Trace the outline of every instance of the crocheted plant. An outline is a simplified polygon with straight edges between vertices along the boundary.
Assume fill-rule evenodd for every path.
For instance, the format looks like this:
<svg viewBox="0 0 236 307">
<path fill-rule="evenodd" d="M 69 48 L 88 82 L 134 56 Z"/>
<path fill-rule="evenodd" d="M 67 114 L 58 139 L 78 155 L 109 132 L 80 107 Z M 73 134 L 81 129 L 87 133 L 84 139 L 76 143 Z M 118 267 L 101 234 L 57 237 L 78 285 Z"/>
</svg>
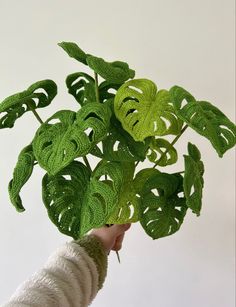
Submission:
<svg viewBox="0 0 236 307">
<path fill-rule="evenodd" d="M 50 219 L 61 232 L 76 239 L 86 234 L 90 229 L 110 224 L 118 224 L 140 222 L 146 233 L 154 239 L 170 235 L 179 230 L 188 208 L 199 217 L 202 205 L 203 176 L 204 168 L 200 153 L 196 145 L 188 143 L 187 153 L 184 157 L 185 171 L 171 174 L 163 172 L 162 168 L 177 162 L 178 155 L 174 145 L 188 127 L 208 139 L 220 157 L 236 144 L 236 127 L 220 110 L 207 101 L 198 101 L 182 87 L 175 86 L 168 90 L 159 90 L 153 81 L 145 79 L 134 79 L 135 73 L 126 63 L 119 61 L 109 62 L 84 52 L 75 43 L 63 42 L 59 44 L 69 56 L 91 68 L 94 73 L 94 77 L 82 72 L 73 73 L 66 78 L 67 90 L 75 99 L 78 104 L 78 111 L 60 110 L 43 122 L 36 110 L 48 106 L 57 94 L 57 85 L 51 80 L 45 80 L 34 83 L 26 90 L 6 98 L 0 105 L 0 128 L 12 128 L 17 120 L 30 110 L 41 124 L 33 139 L 20 153 L 9 186 L 10 201 L 20 213 L 25 210 L 19 193 L 31 175 L 36 164 L 43 168 L 46 172 L 42 180 L 42 198 Z M 136 172 L 137 165 L 147 159 L 153 163 L 153 167 Z M 91 169 L 87 156 L 89 153 L 100 159 L 94 170 Z M 172 143 L 168 141 L 165 136 L 173 135 Z M 98 75 L 104 80 L 99 85 Z"/>
</svg>

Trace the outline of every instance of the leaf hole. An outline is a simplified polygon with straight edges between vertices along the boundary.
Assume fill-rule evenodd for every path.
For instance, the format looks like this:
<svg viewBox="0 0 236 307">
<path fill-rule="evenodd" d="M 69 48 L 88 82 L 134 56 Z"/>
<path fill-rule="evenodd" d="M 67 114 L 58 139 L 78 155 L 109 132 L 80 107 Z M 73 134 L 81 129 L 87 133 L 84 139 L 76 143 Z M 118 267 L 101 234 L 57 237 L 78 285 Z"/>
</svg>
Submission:
<svg viewBox="0 0 236 307">
<path fill-rule="evenodd" d="M 53 118 L 46 123 L 50 124 L 54 124 L 61 123 L 61 121 L 57 118 Z"/>
<path fill-rule="evenodd" d="M 186 99 L 183 99 L 181 103 L 181 109 L 185 107 L 188 103 Z"/>
<path fill-rule="evenodd" d="M 128 88 L 133 90 L 141 94 L 143 93 L 143 91 L 137 87 L 130 85 L 129 84 Z"/>
<path fill-rule="evenodd" d="M 185 196 L 184 195 L 183 191 L 181 192 L 180 192 L 176 195 L 179 195 L 177 196 L 181 198 Z"/>
<path fill-rule="evenodd" d="M 171 125 L 170 121 L 165 118 L 166 117 L 160 116 L 161 119 L 164 123 L 167 131 L 167 128 L 168 130 Z"/>
<path fill-rule="evenodd" d="M 124 103 L 131 100 L 132 101 L 139 102 L 139 100 L 135 97 L 129 97 L 131 96 L 124 98 L 123 101 Z"/>
<path fill-rule="evenodd" d="M 150 190 L 152 191 L 151 192 L 156 196 L 160 196 L 159 193 L 159 191 L 155 188 Z"/>
<path fill-rule="evenodd" d="M 113 151 L 118 151 L 119 148 L 118 147 L 120 143 L 120 142 L 116 140 L 113 146 Z"/>
<path fill-rule="evenodd" d="M 67 180 L 72 180 L 72 179 L 71 175 L 62 175 L 63 178 Z"/>
<path fill-rule="evenodd" d="M 96 114 L 97 113 L 91 112 L 84 118 L 85 122 L 88 118 L 96 118 L 102 121 L 104 120 Z"/>
<path fill-rule="evenodd" d="M 108 93 L 113 94 L 115 95 L 117 91 L 115 91 L 117 90 L 113 88 L 109 88 L 108 91 Z"/>
<path fill-rule="evenodd" d="M 85 133 L 88 137 L 91 142 L 93 139 L 93 129 L 89 127 L 83 131 L 85 132 Z"/>
<path fill-rule="evenodd" d="M 44 149 L 52 144 L 52 141 L 48 141 L 44 143 L 43 142 L 42 149 L 43 151 Z"/>
</svg>

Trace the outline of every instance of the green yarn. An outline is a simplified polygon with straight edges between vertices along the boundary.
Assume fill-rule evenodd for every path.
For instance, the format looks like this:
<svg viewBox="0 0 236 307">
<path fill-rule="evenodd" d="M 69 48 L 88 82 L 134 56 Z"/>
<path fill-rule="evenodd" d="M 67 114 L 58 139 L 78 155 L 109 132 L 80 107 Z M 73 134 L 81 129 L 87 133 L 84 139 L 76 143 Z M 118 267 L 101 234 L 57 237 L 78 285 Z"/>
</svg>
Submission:
<svg viewBox="0 0 236 307">
<path fill-rule="evenodd" d="M 99 57 L 86 53 L 74 42 L 63 42 L 58 44 L 70 57 L 92 69 L 92 73 L 86 72 L 74 72 L 66 77 L 67 92 L 74 97 L 77 107 L 76 111 L 68 110 L 59 110 L 43 122 L 36 110 L 48 106 L 57 94 L 57 85 L 51 80 L 45 80 L 34 83 L 26 90 L 6 98 L 0 105 L 0 128 L 12 128 L 16 120 L 28 111 L 32 111 L 40 124 L 30 144 L 21 151 L 9 185 L 9 199 L 19 212 L 24 211 L 20 191 L 31 175 L 34 165 L 38 165 L 46 171 L 42 181 L 42 198 L 49 217 L 59 231 L 75 239 L 82 238 L 89 230 L 108 224 L 118 224 L 140 222 L 144 230 L 151 238 L 156 239 L 171 235 L 180 229 L 188 208 L 198 216 L 201 210 L 204 179 L 203 181 L 204 168 L 200 152 L 195 145 L 188 143 L 188 154 L 184 155 L 185 170 L 174 174 L 163 173 L 157 168 L 172 165 L 177 162 L 178 156 L 175 145 L 188 126 L 208 139 L 220 157 L 236 144 L 236 126 L 218 109 L 209 102 L 196 100 L 188 91 L 176 85 L 169 90 L 159 90 L 153 81 L 146 79 L 133 79 L 135 74 L 126 62 L 119 61 L 109 62 Z M 142 170 L 141 163 L 148 159 L 154 166 Z M 96 165 L 90 166 L 89 159 L 91 155 L 96 157 Z"/>
<path fill-rule="evenodd" d="M 22 149 L 22 150 L 19 155 L 17 163 L 14 169 L 13 175 L 13 179 L 9 182 L 8 188 L 10 199 L 12 203 L 18 212 L 21 212 L 25 210 L 24 206 L 23 208 L 21 197 L 19 195 L 21 189 L 31 176 L 33 170 L 35 158 L 33 153 L 32 146 L 31 144 Z"/>
<path fill-rule="evenodd" d="M 158 139 L 153 139 L 150 143 L 150 152 L 151 153 L 147 154 L 147 158 L 152 162 L 159 166 L 165 166 L 173 164 L 177 162 L 178 157 L 176 149 L 166 140 L 165 139 L 157 138 Z"/>
<path fill-rule="evenodd" d="M 60 111 L 56 113 L 46 121 L 46 123 L 41 125 L 37 132 L 33 141 L 33 147 L 35 156 L 41 167 L 48 171 L 51 174 L 55 174 L 66 166 L 76 158 L 85 155 L 100 141 L 105 138 L 110 124 L 110 107 L 106 104 L 88 103 L 76 113 L 68 110 Z M 56 120 L 56 124 L 52 122 Z"/>
<path fill-rule="evenodd" d="M 229 149 L 235 146 L 236 142 L 236 128 L 234 124 L 217 108 L 210 103 L 206 101 L 196 101 L 187 91 L 180 87 L 175 86 L 170 89 L 170 92 L 175 109 L 176 115 L 188 124 L 192 128 L 201 135 L 207 138 L 215 149 L 220 157 Z M 184 99 L 188 103 L 184 105 L 183 103 Z M 185 94 L 189 98 L 187 99 L 185 98 Z"/>
<path fill-rule="evenodd" d="M 44 81 L 39 81 L 31 85 L 28 89 L 24 91 L 10 96 L 3 100 L 0 104 L 0 128 L 12 128 L 14 125 L 16 120 L 22 116 L 25 113 L 29 111 L 48 106 L 57 94 L 57 87 L 54 81 L 50 80 L 42 80 Z"/>
<path fill-rule="evenodd" d="M 201 156 L 200 152 L 197 147 L 189 142 L 188 145 L 188 155 L 184 155 L 185 168 L 183 185 L 184 187 L 184 192 L 186 199 L 186 204 L 198 217 L 200 214 L 202 203 L 202 193 L 204 182 L 203 178 L 204 170 L 204 166 L 201 160 Z"/>
<path fill-rule="evenodd" d="M 145 79 L 138 79 L 134 80 L 131 80 L 122 85 L 119 89 L 116 95 L 114 105 L 115 114 L 121 122 L 124 129 L 129 132 L 132 137 L 137 141 L 142 141 L 149 136 L 160 136 L 170 134 L 179 134 L 181 129 L 182 123 L 176 116 L 174 110 L 173 105 L 171 104 L 169 92 L 165 90 L 161 90 L 157 92 L 157 87 L 152 81 Z"/>
</svg>

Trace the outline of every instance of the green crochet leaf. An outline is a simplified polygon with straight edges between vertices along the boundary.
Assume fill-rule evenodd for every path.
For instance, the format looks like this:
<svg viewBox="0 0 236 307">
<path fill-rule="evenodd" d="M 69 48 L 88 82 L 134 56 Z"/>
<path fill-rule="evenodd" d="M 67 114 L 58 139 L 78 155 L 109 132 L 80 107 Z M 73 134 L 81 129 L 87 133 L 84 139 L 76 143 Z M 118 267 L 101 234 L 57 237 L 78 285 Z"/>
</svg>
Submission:
<svg viewBox="0 0 236 307">
<path fill-rule="evenodd" d="M 215 149 L 221 158 L 225 152 L 236 144 L 236 126 L 217 108 L 210 103 L 205 101 L 196 101 L 191 94 L 190 94 L 184 89 L 178 86 L 175 86 L 170 89 L 170 93 L 175 110 L 178 117 L 184 121 L 193 129 L 201 135 L 207 138 Z"/>
<path fill-rule="evenodd" d="M 56 95 L 57 93 L 57 87 L 54 81 L 50 80 L 42 80 L 44 81 L 39 81 L 33 84 L 26 90 L 10 96 L 8 97 L 0 103 L 0 128 L 12 128 L 14 125 L 16 120 L 21 117 L 25 113 L 33 109 L 42 108 L 48 106 Z"/>
<path fill-rule="evenodd" d="M 160 173 L 157 169 L 153 168 L 145 168 L 147 169 L 143 169 L 137 173 L 134 179 L 134 187 L 137 194 L 141 195 L 142 190 L 143 190 L 144 185 L 148 179 L 152 176 Z"/>
<path fill-rule="evenodd" d="M 66 53 L 71 57 L 84 64 L 87 65 L 86 59 L 87 55 L 86 54 L 76 43 L 72 42 L 62 42 L 57 44 L 63 48 Z"/>
<path fill-rule="evenodd" d="M 95 90 L 95 82 L 93 78 L 87 74 L 82 72 L 79 72 L 71 74 L 66 78 L 66 83 L 68 90 L 68 91 L 76 100 L 81 106 L 89 102 L 94 102 L 96 101 Z"/>
<path fill-rule="evenodd" d="M 106 139 L 104 139 L 103 143 L 104 159 L 112 161 L 135 161 L 139 160 L 143 161 L 145 159 L 149 144 L 148 140 L 144 142 L 135 142 L 133 138 L 123 129 L 121 125 L 116 119 L 112 117 L 111 122 L 111 127 L 108 135 Z"/>
<path fill-rule="evenodd" d="M 47 209 L 49 217 L 54 224 L 58 227 L 59 231 L 76 239 L 78 239 L 80 235 L 81 225 L 81 213 L 84 202 L 85 195 L 90 179 L 90 172 L 85 165 L 78 161 L 74 161 L 52 177 L 48 173 L 43 177 L 42 186 L 42 193 L 43 201 Z"/>
<path fill-rule="evenodd" d="M 119 88 L 120 88 L 121 84 L 111 83 L 107 81 L 103 81 L 99 86 L 99 98 L 100 102 L 104 103 L 106 101 L 110 99 L 114 99 L 116 93 Z"/>
<path fill-rule="evenodd" d="M 157 87 L 152 81 L 145 79 L 137 79 L 135 80 L 131 80 L 122 85 L 117 92 L 114 103 L 114 109 L 116 116 L 120 121 L 124 129 L 137 141 L 142 141 L 149 136 L 161 136 L 169 134 L 179 134 L 182 126 L 182 121 L 177 118 L 175 111 L 171 102 L 169 92 L 165 90 L 161 90 L 157 92 Z"/>
<path fill-rule="evenodd" d="M 23 212 L 25 209 L 22 204 L 22 201 L 20 196 L 19 195 L 21 189 L 31 176 L 33 170 L 35 158 L 33 153 L 32 146 L 33 145 L 29 145 L 24 148 L 23 148 L 18 157 L 18 160 L 13 173 L 13 179 L 9 182 L 8 189 L 10 199 L 12 203 L 18 212 Z"/>
<path fill-rule="evenodd" d="M 118 224 L 133 223 L 139 221 L 139 200 L 136 194 L 133 182 L 133 178 L 135 169 L 135 164 L 132 162 L 123 162 L 122 165 L 124 176 L 119 196 L 119 200 L 112 214 L 106 223 L 109 224 Z"/>
<path fill-rule="evenodd" d="M 98 165 L 94 171 L 90 180 L 90 183 L 86 192 L 84 203 L 81 214 L 81 235 L 83 235 L 93 228 L 97 228 L 105 225 L 107 221 L 117 205 L 124 176 L 121 164 L 116 162 L 110 162 L 102 161 Z"/>
<path fill-rule="evenodd" d="M 48 173 L 53 175 L 65 167 L 77 157 L 83 156 L 90 152 L 91 149 L 100 141 L 106 137 L 110 123 L 111 110 L 108 104 L 86 103 L 77 113 L 67 110 L 57 112 L 44 123 L 37 131 L 33 143 L 33 147 L 34 153 L 41 167 L 47 170 Z"/>
<path fill-rule="evenodd" d="M 201 155 L 197 147 L 189 142 L 188 145 L 188 155 L 184 155 L 185 167 L 184 179 L 183 184 L 184 188 L 184 192 L 186 199 L 186 203 L 189 208 L 199 217 L 202 205 L 202 192 L 204 184 L 203 176 L 204 172 L 204 166 L 201 160 Z"/>
<path fill-rule="evenodd" d="M 140 222 L 146 233 L 154 239 L 156 239 L 170 235 L 178 231 L 184 219 L 187 209 L 185 198 L 178 195 L 183 191 L 182 182 L 182 177 L 174 174 L 172 175 L 165 173 L 159 173 L 152 176 L 145 183 L 141 193 L 140 204 Z"/>
<path fill-rule="evenodd" d="M 121 61 L 107 62 L 103 59 L 92 55 L 88 55 L 86 59 L 88 66 L 92 69 L 105 80 L 111 83 L 120 84 L 131 78 L 134 78 L 136 72 L 128 67 L 130 66 L 126 63 Z"/>
<path fill-rule="evenodd" d="M 159 138 L 157 139 L 152 139 L 152 140 L 149 146 L 150 146 L 150 152 L 151 153 L 147 154 L 147 158 L 152 162 L 160 166 L 165 166 L 173 164 L 177 162 L 178 157 L 176 149 L 166 140 L 164 139 Z"/>
</svg>

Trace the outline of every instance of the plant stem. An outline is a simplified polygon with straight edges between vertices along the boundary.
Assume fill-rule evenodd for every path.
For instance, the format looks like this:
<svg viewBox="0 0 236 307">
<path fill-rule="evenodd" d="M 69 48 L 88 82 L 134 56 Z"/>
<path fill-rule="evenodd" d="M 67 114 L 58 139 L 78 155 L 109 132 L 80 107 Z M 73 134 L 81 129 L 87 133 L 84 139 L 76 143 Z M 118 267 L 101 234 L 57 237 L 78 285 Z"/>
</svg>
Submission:
<svg viewBox="0 0 236 307">
<path fill-rule="evenodd" d="M 135 167 L 137 167 L 137 165 L 138 165 L 140 161 L 138 161 L 135 163 Z"/>
<path fill-rule="evenodd" d="M 177 135 L 171 143 L 172 144 L 169 144 L 173 146 L 178 140 L 182 135 L 187 128 L 189 126 L 186 124 L 182 129 L 180 133 L 180 134 Z M 168 153 L 169 149 L 166 149 L 161 155 L 161 156 L 158 160 L 158 161 L 161 160 L 163 157 L 164 156 Z M 158 164 L 158 162 L 152 167 L 155 168 Z"/>
<path fill-rule="evenodd" d="M 45 123 L 43 121 L 35 109 L 33 108 L 28 104 L 27 104 L 29 107 L 31 111 L 32 111 L 36 118 L 40 123 L 41 124 Z"/>
<path fill-rule="evenodd" d="M 86 165 L 89 169 L 92 173 L 92 170 L 88 160 L 86 156 L 83 156 L 83 159 Z"/>
<path fill-rule="evenodd" d="M 98 76 L 96 72 L 94 73 L 95 75 L 95 90 L 96 100 L 99 104 L 100 101 L 99 96 L 98 81 Z"/>
</svg>

